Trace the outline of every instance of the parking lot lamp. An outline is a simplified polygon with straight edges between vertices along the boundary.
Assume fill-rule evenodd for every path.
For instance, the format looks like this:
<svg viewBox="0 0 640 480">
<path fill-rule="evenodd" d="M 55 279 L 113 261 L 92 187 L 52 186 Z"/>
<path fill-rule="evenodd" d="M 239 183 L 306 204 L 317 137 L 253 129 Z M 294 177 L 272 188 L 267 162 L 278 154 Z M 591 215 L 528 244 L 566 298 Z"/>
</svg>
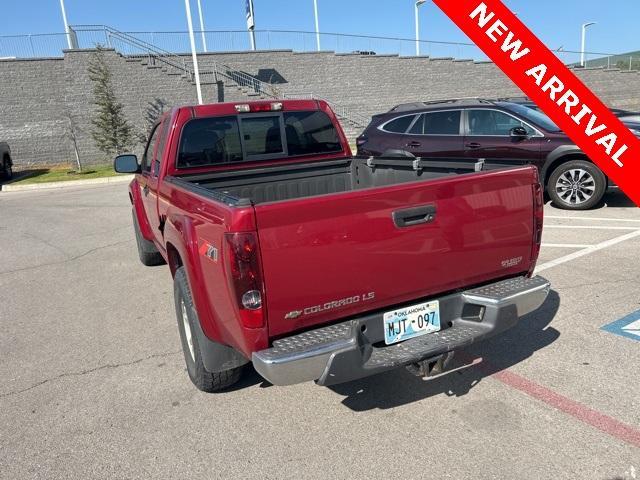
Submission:
<svg viewBox="0 0 640 480">
<path fill-rule="evenodd" d="M 316 39 L 317 47 L 317 51 L 321 51 L 320 40 L 319 26 L 318 13 L 318 9 L 317 0 L 314 0 L 314 9 L 315 25 Z"/>
<path fill-rule="evenodd" d="M 203 15 L 201 4 L 201 0 L 197 0 L 197 4 L 199 17 L 199 20 L 201 35 L 203 47 L 204 52 L 207 52 L 207 47 L 205 33 Z"/>
<path fill-rule="evenodd" d="M 65 32 L 67 40 L 68 48 L 71 49 L 73 48 L 68 22 L 66 14 L 65 3 L 64 5 L 64 0 L 60 0 L 60 5 L 64 24 Z"/>
<path fill-rule="evenodd" d="M 581 62 L 580 60 L 581 67 L 585 67 L 585 55 L 586 35 L 586 31 L 588 27 L 596 24 L 598 22 L 587 22 L 589 23 L 585 23 L 582 25 L 581 34 Z"/>
<path fill-rule="evenodd" d="M 187 19 L 189 34 L 192 57 L 196 87 L 197 96 L 198 104 L 203 104 L 201 89 L 197 56 L 195 42 L 192 20 L 190 5 L 190 0 L 185 0 L 185 4 Z"/>
<path fill-rule="evenodd" d="M 419 26 L 419 7 L 424 4 L 428 0 L 417 0 L 415 3 L 415 38 L 416 52 L 416 56 L 420 56 L 420 49 Z"/>
</svg>

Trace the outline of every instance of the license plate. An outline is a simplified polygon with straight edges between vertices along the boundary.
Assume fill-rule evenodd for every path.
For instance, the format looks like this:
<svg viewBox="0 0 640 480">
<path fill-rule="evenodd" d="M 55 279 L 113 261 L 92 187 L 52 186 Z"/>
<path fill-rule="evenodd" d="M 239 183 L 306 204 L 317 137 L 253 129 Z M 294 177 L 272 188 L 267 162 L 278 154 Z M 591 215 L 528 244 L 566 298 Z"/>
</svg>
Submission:
<svg viewBox="0 0 640 480">
<path fill-rule="evenodd" d="M 386 312 L 383 317 L 385 338 L 385 343 L 388 345 L 397 343 L 412 338 L 433 332 L 440 331 L 439 301 L 431 301 L 392 311 Z"/>
</svg>

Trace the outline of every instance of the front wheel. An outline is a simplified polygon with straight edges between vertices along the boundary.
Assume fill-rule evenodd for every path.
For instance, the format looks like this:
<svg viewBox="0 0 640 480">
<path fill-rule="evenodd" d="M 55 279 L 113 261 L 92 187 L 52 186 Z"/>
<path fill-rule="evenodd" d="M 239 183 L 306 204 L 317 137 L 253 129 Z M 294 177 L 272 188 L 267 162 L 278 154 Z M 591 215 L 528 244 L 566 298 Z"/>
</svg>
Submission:
<svg viewBox="0 0 640 480">
<path fill-rule="evenodd" d="M 135 211 L 132 211 L 133 223 L 138 253 L 141 263 L 146 266 L 155 266 L 164 264 L 165 260 L 152 242 L 145 239 L 141 233 Z"/>
<path fill-rule="evenodd" d="M 601 170 L 591 162 L 583 160 L 572 160 L 558 166 L 550 175 L 547 185 L 547 192 L 553 203 L 559 208 L 569 210 L 587 210 L 596 206 L 602 199 L 605 193 L 607 181 Z"/>
<path fill-rule="evenodd" d="M 195 386 L 202 391 L 210 393 L 223 390 L 235 384 L 241 378 L 242 366 L 218 372 L 209 372 L 204 365 L 200 348 L 195 333 L 198 326 L 195 322 L 200 322 L 195 308 L 184 268 L 180 267 L 176 270 L 174 280 L 174 295 L 177 320 L 185 360 L 189 377 Z"/>
<path fill-rule="evenodd" d="M 5 180 L 11 180 L 13 177 L 12 165 L 11 164 L 7 159 L 4 163 L 3 168 L 3 176 Z"/>
</svg>

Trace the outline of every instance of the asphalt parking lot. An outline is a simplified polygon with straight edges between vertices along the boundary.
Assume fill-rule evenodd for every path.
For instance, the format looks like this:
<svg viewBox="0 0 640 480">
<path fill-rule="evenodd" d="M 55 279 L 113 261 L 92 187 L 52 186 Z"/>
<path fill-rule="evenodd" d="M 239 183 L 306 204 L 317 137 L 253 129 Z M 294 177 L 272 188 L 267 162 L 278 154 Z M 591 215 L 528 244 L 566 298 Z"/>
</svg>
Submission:
<svg viewBox="0 0 640 480">
<path fill-rule="evenodd" d="M 601 328 L 640 309 L 640 213 L 622 194 L 609 194 L 606 207 L 587 212 L 565 212 L 548 205 L 539 270 L 552 282 L 553 290 L 544 306 L 506 334 L 468 349 L 456 366 L 468 367 L 426 382 L 402 370 L 330 388 L 318 387 L 311 383 L 279 388 L 263 382 L 249 367 L 241 384 L 229 392 L 211 395 L 196 391 L 186 375 L 173 310 L 172 281 L 167 267 L 144 268 L 137 259 L 125 184 L 102 187 L 0 194 L 0 478 L 84 479 L 95 478 L 398 478 L 640 479 L 640 342 Z"/>
</svg>

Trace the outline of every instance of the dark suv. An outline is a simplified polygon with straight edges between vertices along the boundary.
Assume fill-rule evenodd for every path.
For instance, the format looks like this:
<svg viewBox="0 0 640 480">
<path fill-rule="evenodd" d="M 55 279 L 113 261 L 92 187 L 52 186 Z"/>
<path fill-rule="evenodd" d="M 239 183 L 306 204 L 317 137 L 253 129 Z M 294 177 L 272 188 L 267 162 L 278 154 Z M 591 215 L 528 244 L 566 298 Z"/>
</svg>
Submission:
<svg viewBox="0 0 640 480">
<path fill-rule="evenodd" d="M 451 100 L 405 104 L 394 107 L 389 112 L 374 116 L 370 124 L 357 139 L 358 155 L 408 154 L 418 157 L 448 158 L 452 160 L 484 159 L 487 168 L 496 168 L 503 165 L 534 164 L 539 168 L 542 181 L 550 198 L 558 207 L 573 210 L 585 210 L 593 207 L 600 202 L 609 185 L 607 177 L 544 113 L 514 102 L 479 99 L 457 99 Z"/>
</svg>

